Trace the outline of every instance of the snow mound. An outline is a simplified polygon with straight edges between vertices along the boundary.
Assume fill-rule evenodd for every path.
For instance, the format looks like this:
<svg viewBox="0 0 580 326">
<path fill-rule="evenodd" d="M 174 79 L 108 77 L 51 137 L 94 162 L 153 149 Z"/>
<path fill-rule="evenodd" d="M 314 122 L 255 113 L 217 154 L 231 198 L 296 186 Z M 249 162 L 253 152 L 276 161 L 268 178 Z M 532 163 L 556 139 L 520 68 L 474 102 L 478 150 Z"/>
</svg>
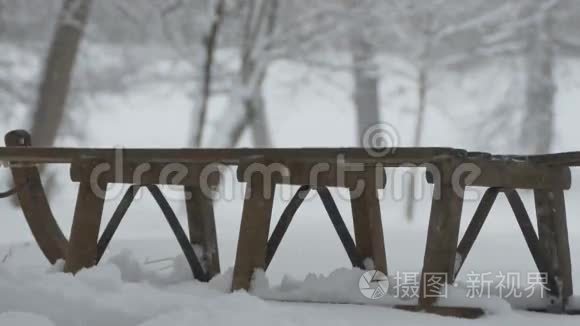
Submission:
<svg viewBox="0 0 580 326">
<path fill-rule="evenodd" d="M 376 306 L 418 305 L 418 296 L 402 296 L 396 289 L 397 280 L 391 276 L 387 277 L 389 286 L 386 292 L 378 297 L 370 298 L 364 296 L 360 287 L 360 279 L 366 271 L 355 268 L 351 269 L 343 268 L 331 272 L 328 276 L 314 274 L 310 274 L 301 282 L 288 277 L 284 278 L 280 285 L 275 287 L 270 287 L 263 271 L 256 271 L 252 284 L 252 293 L 263 299 L 280 301 L 340 304 L 352 304 Z M 447 286 L 437 304 L 441 306 L 476 307 L 484 309 L 489 314 L 500 314 L 512 311 L 510 303 L 498 297 L 482 297 L 472 298 L 468 296 L 468 289 L 457 284 Z"/>
<path fill-rule="evenodd" d="M 256 271 L 250 292 L 242 291 L 230 293 L 233 272 L 231 268 L 213 278 L 209 283 L 202 283 L 191 280 L 182 258 L 171 259 L 172 268 L 164 275 L 147 270 L 130 252 L 124 251 L 107 260 L 100 265 L 80 272 L 75 276 L 62 273 L 62 261 L 47 269 L 0 264 L 0 325 L 51 325 L 68 326 L 85 325 L 89 326 L 108 325 L 130 326 L 205 325 L 295 325 L 351 325 L 364 321 L 365 325 L 384 325 L 385 321 L 414 325 L 464 325 L 464 320 L 440 317 L 426 314 L 379 308 L 402 304 L 416 304 L 416 299 L 398 297 L 391 286 L 380 298 L 368 299 L 361 293 L 360 282 L 364 270 L 343 268 L 326 275 L 311 274 L 299 282 L 287 276 L 279 285 L 272 286 L 264 271 Z M 438 304 L 452 306 L 483 307 L 488 315 L 481 320 L 481 325 L 504 324 L 520 324 L 535 325 L 536 316 L 512 310 L 508 303 L 496 297 L 491 299 L 466 299 L 464 285 L 447 287 L 448 295 Z M 565 324 L 576 325 L 573 319 L 560 319 Z M 394 286 L 396 280 L 390 276 L 388 283 Z"/>
</svg>

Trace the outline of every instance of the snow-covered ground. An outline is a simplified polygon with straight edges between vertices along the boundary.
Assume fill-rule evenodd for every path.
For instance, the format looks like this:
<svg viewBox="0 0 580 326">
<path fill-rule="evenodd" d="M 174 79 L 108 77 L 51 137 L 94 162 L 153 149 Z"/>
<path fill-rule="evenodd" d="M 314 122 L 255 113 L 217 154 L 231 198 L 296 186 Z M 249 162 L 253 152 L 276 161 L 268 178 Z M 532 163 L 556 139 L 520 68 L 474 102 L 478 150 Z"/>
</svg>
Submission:
<svg viewBox="0 0 580 326">
<path fill-rule="evenodd" d="M 274 324 L 291 325 L 350 324 L 381 325 L 390 323 L 447 325 L 468 323 L 463 320 L 400 311 L 378 306 L 306 304 L 270 302 L 242 292 L 231 294 L 225 293 L 229 269 L 233 264 L 242 204 L 243 186 L 229 180 L 223 187 L 228 198 L 215 203 L 221 264 L 225 273 L 207 285 L 193 281 L 181 258 L 165 260 L 179 255 L 179 248 L 149 194 L 144 194 L 130 209 L 101 265 L 73 277 L 59 272 L 58 266 L 50 267 L 33 244 L 22 214 L 6 201 L 0 201 L 0 325 L 187 325 Z M 276 146 L 354 146 L 354 114 L 350 103 L 348 74 L 320 72 L 287 63 L 278 63 L 271 70 L 265 93 Z M 184 86 L 160 82 L 139 87 L 122 96 L 97 96 L 91 99 L 91 110 L 81 114 L 75 113 L 76 128 L 86 132 L 81 141 L 64 135 L 58 145 L 149 147 L 181 147 L 186 145 L 190 131 L 191 105 Z M 300 280 L 305 278 L 303 296 L 339 300 L 342 293 L 351 292 L 350 299 L 360 296 L 357 284 L 360 271 L 334 270 L 348 267 L 348 260 L 318 198 L 312 197 L 301 208 L 266 275 L 272 287 L 280 283 L 291 284 L 285 276 Z M 463 269 L 460 280 L 466 284 L 470 274 L 528 273 L 534 271 L 534 265 L 505 200 L 500 199 Z M 472 127 L 473 115 L 481 98 L 467 91 L 485 77 L 476 80 L 452 81 L 438 86 L 429 111 L 424 145 L 465 147 L 476 150 L 490 150 Z M 403 218 L 404 203 L 394 194 L 390 184 L 381 203 L 390 274 L 419 272 L 422 264 L 430 197 L 429 188 L 417 203 L 416 218 L 410 223 Z M 409 145 L 414 117 L 407 109 L 414 104 L 409 93 L 395 91 L 403 81 L 385 80 L 382 86 L 384 120 L 396 127 L 402 145 Z M 561 87 L 558 97 L 556 150 L 580 149 L 575 141 L 580 135 L 575 123 L 580 116 L 576 108 L 580 95 L 575 87 Z M 489 314 L 473 324 L 531 325 L 551 323 L 578 325 L 578 317 L 546 315 L 511 310 L 503 300 L 487 302 Z M 56 176 L 58 192 L 52 195 L 51 206 L 65 234 L 69 233 L 77 185 L 69 182 L 66 168 L 58 166 Z M 567 192 L 572 254 L 576 268 L 580 256 L 580 222 L 576 217 L 580 210 L 579 187 Z M 0 123 L 0 131 L 25 127 L 26 110 L 20 109 L 10 119 Z M 349 204 L 338 191 L 332 191 L 348 226 L 352 230 Z M 209 130 L 217 133 L 216 121 L 225 108 L 223 99 L 216 99 Z M 108 220 L 122 192 L 117 188 L 106 203 L 104 223 Z M 172 189 L 164 189 L 173 199 L 171 203 L 184 223 L 184 208 Z M 464 211 L 463 229 L 475 210 L 476 202 L 467 202 Z M 273 224 L 284 207 L 284 199 L 275 202 Z M 272 293 L 262 279 L 254 294 Z M 530 193 L 523 192 L 524 200 L 533 217 L 533 204 Z M 580 293 L 580 273 L 577 268 L 574 275 L 576 293 Z M 568 73 L 561 83 L 568 85 L 572 68 L 568 67 Z M 280 188 L 286 200 L 291 191 Z M 8 171 L 4 170 L 2 178 L 8 181 Z M 329 276 L 311 276 L 309 272 Z"/>
<path fill-rule="evenodd" d="M 365 299 L 358 291 L 360 272 L 346 269 L 347 258 L 336 246 L 338 241 L 331 236 L 320 237 L 328 231 L 327 225 L 314 222 L 308 226 L 302 225 L 292 227 L 294 237 L 287 238 L 267 275 L 273 286 L 284 272 L 301 279 L 301 275 L 310 271 L 326 272 L 344 266 L 328 276 L 308 275 L 304 284 L 292 284 L 299 290 L 280 297 L 284 298 L 336 302 L 353 302 L 348 305 L 287 303 L 264 301 L 244 292 L 229 294 L 224 291 L 229 285 L 230 269 L 207 284 L 192 281 L 188 267 L 181 257 L 161 263 L 146 263 L 157 258 L 174 256 L 178 253 L 177 245 L 170 239 L 115 241 L 103 264 L 74 276 L 57 272 L 60 266 L 48 267 L 35 246 L 14 247 L 12 255 L 0 267 L 0 325 L 27 324 L 43 318 L 57 325 L 189 325 L 195 323 L 210 325 L 228 325 L 234 322 L 263 325 L 278 323 L 285 325 L 354 324 L 383 325 L 389 322 L 438 325 L 463 324 L 467 321 L 395 310 L 381 305 L 401 301 L 395 300 L 377 301 Z M 521 238 L 508 235 L 487 235 L 483 237 L 466 264 L 462 279 L 472 271 L 496 273 L 503 271 L 526 273 L 533 270 L 531 259 L 523 247 Z M 453 297 L 463 303 L 485 307 L 489 314 L 474 323 L 482 324 L 539 325 L 548 321 L 577 326 L 577 317 L 548 315 L 512 310 L 507 303 L 496 298 L 466 296 L 463 291 Z M 423 234 L 407 230 L 386 230 L 391 271 L 417 271 L 420 266 Z M 254 294 L 278 298 L 281 290 L 264 288 L 264 279 L 260 278 Z M 231 266 L 234 242 L 229 240 L 228 246 L 222 246 L 222 262 Z M 286 279 L 283 283 L 283 289 L 288 290 L 292 282 Z M 580 251 L 575 245 L 573 255 L 578 258 Z M 320 238 L 329 240 L 329 244 L 322 243 Z M 322 230 L 314 233 L 308 229 Z M 580 279 L 575 275 L 576 285 Z M 362 302 L 370 306 L 357 305 Z"/>
</svg>

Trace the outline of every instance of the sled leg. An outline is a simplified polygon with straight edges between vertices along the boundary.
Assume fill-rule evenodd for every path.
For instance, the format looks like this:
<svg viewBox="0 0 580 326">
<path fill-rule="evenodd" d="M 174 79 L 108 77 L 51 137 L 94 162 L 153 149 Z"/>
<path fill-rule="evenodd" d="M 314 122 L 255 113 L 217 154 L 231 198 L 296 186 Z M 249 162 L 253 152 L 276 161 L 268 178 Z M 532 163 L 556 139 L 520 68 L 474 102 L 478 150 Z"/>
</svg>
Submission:
<svg viewBox="0 0 580 326">
<path fill-rule="evenodd" d="M 218 247 L 214 211 L 213 202 L 211 198 L 203 192 L 199 186 L 185 186 L 186 204 L 190 241 L 193 246 L 198 246 L 202 248 L 203 256 L 199 257 L 205 264 L 206 271 L 210 278 L 220 273 L 220 267 Z"/>
<path fill-rule="evenodd" d="M 504 192 L 512 209 L 533 259 L 539 272 L 546 275 L 546 283 L 550 295 L 554 298 L 560 297 L 560 290 L 554 275 L 554 271 L 549 262 L 550 261 L 546 254 L 542 249 L 537 235 L 522 200 L 516 190 L 512 189 L 505 189 Z"/>
<path fill-rule="evenodd" d="M 353 219 L 356 247 L 359 254 L 363 261 L 368 258 L 372 259 L 374 265 L 372 268 L 387 274 L 387 264 L 381 215 L 377 189 L 369 186 L 365 187 L 361 194 L 356 194 L 351 189 L 351 204 Z"/>
<path fill-rule="evenodd" d="M 79 185 L 78 193 L 74 216 L 64 270 L 65 272 L 76 273 L 82 269 L 91 267 L 95 265 L 97 260 L 97 244 L 106 191 L 106 184 L 90 179 L 90 173 L 85 173 Z M 94 189 L 101 189 L 104 193 L 97 193 Z M 84 164 L 84 167 L 93 167 Z"/>
<path fill-rule="evenodd" d="M 256 269 L 265 269 L 266 263 L 267 246 L 275 186 L 273 182 L 265 184 L 262 177 L 254 177 L 247 184 L 239 236 L 233 276 L 232 290 L 249 289 L 250 287 L 253 274 Z"/>
<path fill-rule="evenodd" d="M 464 188 L 452 185 L 452 175 L 454 166 L 452 161 L 445 161 L 438 165 L 441 179 L 435 187 L 430 216 L 423 268 L 421 278 L 419 304 L 424 307 L 431 307 L 439 297 L 443 296 L 442 287 L 447 283 L 451 284 L 454 280 L 456 265 L 456 254 L 463 201 Z"/>
<path fill-rule="evenodd" d="M 564 195 L 562 190 L 535 190 L 534 194 L 536 209 L 538 227 L 538 231 L 540 246 L 548 259 L 548 263 L 555 274 L 554 276 L 561 282 L 560 297 L 562 304 L 562 308 L 565 310 L 568 300 L 573 294 L 572 274 L 570 249 L 567 225 Z"/>
</svg>

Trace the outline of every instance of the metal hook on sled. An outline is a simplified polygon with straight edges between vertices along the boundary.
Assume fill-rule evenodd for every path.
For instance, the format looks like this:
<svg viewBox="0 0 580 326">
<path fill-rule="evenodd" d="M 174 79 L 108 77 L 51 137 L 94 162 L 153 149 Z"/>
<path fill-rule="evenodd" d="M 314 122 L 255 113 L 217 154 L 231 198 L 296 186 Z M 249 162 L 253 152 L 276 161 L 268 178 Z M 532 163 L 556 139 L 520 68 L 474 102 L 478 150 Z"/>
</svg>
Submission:
<svg viewBox="0 0 580 326">
<path fill-rule="evenodd" d="M 17 193 L 17 192 L 20 187 L 19 186 L 15 186 L 10 189 L 6 191 L 2 192 L 0 192 L 0 199 L 8 198 L 9 197 Z"/>
<path fill-rule="evenodd" d="M 10 189 L 6 191 L 0 192 L 0 199 L 4 199 L 10 197 L 14 195 L 28 183 L 28 181 L 23 182 L 25 183 L 15 184 L 10 188 Z M 0 162 L 0 167 L 12 167 L 15 166 L 11 164 L 6 162 Z"/>
</svg>

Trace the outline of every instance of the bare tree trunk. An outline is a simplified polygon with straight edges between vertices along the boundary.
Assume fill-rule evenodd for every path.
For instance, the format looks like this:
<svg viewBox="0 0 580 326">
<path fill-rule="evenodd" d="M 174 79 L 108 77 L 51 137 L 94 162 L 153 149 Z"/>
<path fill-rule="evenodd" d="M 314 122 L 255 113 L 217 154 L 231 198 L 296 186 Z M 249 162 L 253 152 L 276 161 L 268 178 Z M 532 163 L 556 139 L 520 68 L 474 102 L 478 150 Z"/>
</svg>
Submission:
<svg viewBox="0 0 580 326">
<path fill-rule="evenodd" d="M 5 26 L 4 16 L 5 6 L 5 0 L 0 0 L 0 33 L 4 32 Z"/>
<path fill-rule="evenodd" d="M 54 36 L 44 66 L 44 72 L 40 84 L 38 96 L 33 118 L 33 124 L 31 130 L 32 137 L 35 146 L 49 146 L 53 145 L 65 114 L 66 101 L 79 46 L 87 21 L 92 0 L 65 0 L 59 17 L 57 21 Z"/>
<path fill-rule="evenodd" d="M 424 126 L 425 115 L 427 99 L 427 71 L 425 67 L 420 67 L 417 83 L 418 91 L 418 106 L 414 137 L 413 146 L 417 147 L 421 145 L 422 137 Z M 407 199 L 406 208 L 406 215 L 408 221 L 412 220 L 414 215 L 415 193 L 415 179 L 413 175 L 408 182 L 409 195 Z"/>
<path fill-rule="evenodd" d="M 218 1 L 213 12 L 214 16 L 207 34 L 203 39 L 203 43 L 205 52 L 204 55 L 203 72 L 200 95 L 194 101 L 200 101 L 199 110 L 199 114 L 197 118 L 197 125 L 194 132 L 193 147 L 201 147 L 203 134 L 207 112 L 209 101 L 211 94 L 212 70 L 219 32 L 224 16 L 225 0 L 216 0 Z"/>
<path fill-rule="evenodd" d="M 427 73 L 426 68 L 422 68 L 419 70 L 418 83 L 418 107 L 413 144 L 413 146 L 420 146 L 422 141 L 422 137 L 424 126 L 425 115 L 427 99 Z"/>
<path fill-rule="evenodd" d="M 252 119 L 251 115 L 251 111 L 247 109 L 248 105 L 244 99 L 235 99 L 231 102 L 234 102 L 234 110 L 236 107 L 235 102 L 242 107 L 237 107 L 239 111 L 236 117 L 229 117 L 228 119 L 224 119 L 225 124 L 223 127 L 226 132 L 225 143 L 219 144 L 219 147 L 235 147 L 239 142 L 244 131 L 251 123 Z"/>
<path fill-rule="evenodd" d="M 262 94 L 260 92 L 246 98 L 242 98 L 232 101 L 240 101 L 242 108 L 242 112 L 236 117 L 230 117 L 222 119 L 224 129 L 227 134 L 225 138 L 225 143 L 218 144 L 219 147 L 235 147 L 239 142 L 243 133 L 247 127 L 251 127 L 253 142 L 256 147 L 272 147 L 272 142 Z M 262 82 L 259 82 L 260 90 Z"/>
<path fill-rule="evenodd" d="M 267 118 L 262 90 L 267 71 L 267 65 L 260 65 L 256 62 L 254 62 L 255 58 L 251 58 L 251 55 L 244 56 L 247 66 L 246 77 L 246 81 L 250 83 L 253 77 L 257 76 L 257 81 L 251 94 L 251 98 L 245 100 L 246 116 L 249 118 L 247 122 L 251 125 L 254 144 L 257 147 L 272 147 L 273 144 Z M 278 0 L 261 0 L 263 1 L 256 12 L 256 18 L 255 27 L 251 33 L 249 39 L 253 40 L 247 45 L 255 46 L 260 44 L 260 38 L 268 38 L 273 34 L 278 12 Z"/>
<path fill-rule="evenodd" d="M 360 36 L 353 36 L 351 42 L 351 50 L 353 65 L 353 74 L 354 84 L 353 99 L 357 116 L 357 137 L 359 145 L 363 147 L 365 141 L 363 138 L 368 128 L 380 122 L 380 109 L 378 87 L 379 81 L 377 77 L 377 69 L 373 56 L 373 50 L 370 43 Z"/>
<path fill-rule="evenodd" d="M 240 119 L 235 123 L 233 128 L 231 128 L 231 132 L 228 136 L 228 143 L 225 144 L 220 147 L 236 147 L 239 142 L 244 131 L 249 124 L 250 120 L 247 116 L 247 114 L 243 117 L 245 118 Z"/>
<path fill-rule="evenodd" d="M 553 51 L 547 30 L 548 28 L 546 19 L 542 19 L 529 29 L 527 54 L 525 58 L 526 70 L 526 76 L 525 105 L 526 111 L 523 118 L 520 142 L 526 152 L 533 153 L 547 153 L 550 149 L 552 143 L 554 130 L 554 99 L 556 91 L 556 87 L 553 70 L 554 58 Z"/>
<path fill-rule="evenodd" d="M 278 0 L 251 0 L 243 3 L 244 15 L 242 27 L 241 65 L 239 75 L 239 84 L 230 99 L 232 109 L 227 112 L 223 119 L 222 132 L 226 137 L 218 137 L 216 144 L 221 147 L 233 147 L 238 143 L 246 127 L 252 127 L 254 145 L 261 147 L 272 147 L 272 140 L 268 125 L 262 92 L 263 82 L 265 78 L 269 62 L 257 62 L 260 58 L 255 57 L 257 51 L 264 51 L 260 47 L 272 34 L 277 16 Z M 237 110 L 242 110 L 242 112 L 232 112 Z"/>
<path fill-rule="evenodd" d="M 259 87 L 260 89 L 259 94 L 254 95 L 250 100 L 246 101 L 246 110 L 251 113 L 252 120 L 251 118 L 253 140 L 256 147 L 272 147 L 272 143 L 271 134 L 269 129 L 263 96 L 261 90 L 263 81 L 261 82 Z"/>
</svg>

